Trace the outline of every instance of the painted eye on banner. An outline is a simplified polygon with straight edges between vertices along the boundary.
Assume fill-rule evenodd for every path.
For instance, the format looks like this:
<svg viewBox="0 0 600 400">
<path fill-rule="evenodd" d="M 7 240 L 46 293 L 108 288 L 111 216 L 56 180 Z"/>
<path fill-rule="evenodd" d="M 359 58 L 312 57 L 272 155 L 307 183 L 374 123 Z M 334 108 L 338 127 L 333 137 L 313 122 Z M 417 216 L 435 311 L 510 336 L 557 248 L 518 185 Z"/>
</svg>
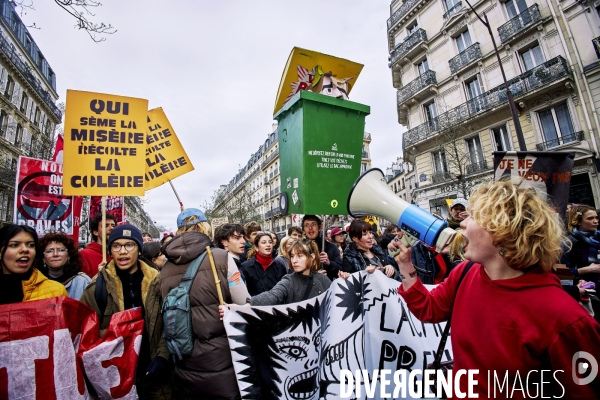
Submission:
<svg viewBox="0 0 600 400">
<path fill-rule="evenodd" d="M 298 360 L 307 357 L 307 352 L 303 347 L 295 345 L 285 345 L 281 347 L 280 347 L 279 351 L 289 358 Z"/>
</svg>

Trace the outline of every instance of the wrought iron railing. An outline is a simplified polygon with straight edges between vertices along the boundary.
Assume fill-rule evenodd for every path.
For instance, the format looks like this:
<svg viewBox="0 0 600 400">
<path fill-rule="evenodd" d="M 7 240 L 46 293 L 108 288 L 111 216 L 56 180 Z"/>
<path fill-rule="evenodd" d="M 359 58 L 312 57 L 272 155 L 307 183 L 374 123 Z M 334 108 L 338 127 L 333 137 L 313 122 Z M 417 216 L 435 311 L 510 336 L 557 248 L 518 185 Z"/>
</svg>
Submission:
<svg viewBox="0 0 600 400">
<path fill-rule="evenodd" d="M 403 148 L 424 140 L 442 130 L 447 129 L 494 108 L 507 105 L 507 98 L 504 84 L 497 87 L 450 110 L 427 122 L 407 131 L 403 136 Z M 519 76 L 508 81 L 509 88 L 516 99 L 554 81 L 561 79 L 569 74 L 567 63 L 563 56 L 558 56 Z"/>
<path fill-rule="evenodd" d="M 399 46 L 394 49 L 390 54 L 390 59 L 389 68 L 393 65 L 405 55 L 413 48 L 418 44 L 423 41 L 427 41 L 426 31 L 422 29 L 419 29 L 412 34 Z"/>
<path fill-rule="evenodd" d="M 435 173 L 431 176 L 433 185 L 434 184 L 441 183 L 445 181 L 451 180 L 452 178 L 451 174 L 447 172 L 438 172 L 440 173 Z"/>
<path fill-rule="evenodd" d="M 467 174 L 472 174 L 483 171 L 488 169 L 487 161 L 483 160 L 484 161 L 472 162 L 471 163 L 466 165 L 466 170 Z"/>
<path fill-rule="evenodd" d="M 274 216 L 280 214 L 281 214 L 281 208 L 279 207 L 275 207 L 274 209 L 273 207 L 272 214 Z"/>
<path fill-rule="evenodd" d="M 592 40 L 597 57 L 600 59 L 600 37 L 597 37 L 593 39 Z"/>
<path fill-rule="evenodd" d="M 417 78 L 412 81 L 398 90 L 397 95 L 397 103 L 401 104 L 411 97 L 416 93 L 428 86 L 433 84 L 437 84 L 436 76 L 435 72 L 431 70 L 427 70 Z"/>
<path fill-rule="evenodd" d="M 42 99 L 58 119 L 62 119 L 62 113 L 55 104 L 53 99 L 46 89 L 43 89 L 38 79 L 33 74 L 31 71 L 31 67 L 20 58 L 14 47 L 4 36 L 0 34 L 0 49 L 14 65 L 23 75 L 36 92 Z"/>
<path fill-rule="evenodd" d="M 481 58 L 482 56 L 479 42 L 476 42 L 453 58 L 449 60 L 449 65 L 451 74 L 454 74 L 475 60 Z"/>
<path fill-rule="evenodd" d="M 462 8 L 462 3 L 463 2 L 459 1 L 443 15 L 443 18 L 446 19 L 453 15 L 457 12 Z"/>
<path fill-rule="evenodd" d="M 501 43 L 504 43 L 528 27 L 534 24 L 542 19 L 538 4 L 535 4 L 526 10 L 510 20 L 506 23 L 498 28 L 498 31 Z"/>
<path fill-rule="evenodd" d="M 397 9 L 391 16 L 387 21 L 387 24 L 388 30 L 399 20 L 405 15 L 407 14 L 409 10 L 421 0 L 408 0 L 402 4 L 402 6 Z"/>
<path fill-rule="evenodd" d="M 263 168 L 271 161 L 276 157 L 279 155 L 279 149 L 276 149 L 272 154 L 268 156 L 266 160 L 261 164 L 261 168 Z"/>
<path fill-rule="evenodd" d="M 584 140 L 584 134 L 583 130 L 578 132 L 572 133 L 550 140 L 537 144 L 536 147 L 538 151 L 542 151 L 565 144 L 573 142 L 578 142 Z"/>
</svg>

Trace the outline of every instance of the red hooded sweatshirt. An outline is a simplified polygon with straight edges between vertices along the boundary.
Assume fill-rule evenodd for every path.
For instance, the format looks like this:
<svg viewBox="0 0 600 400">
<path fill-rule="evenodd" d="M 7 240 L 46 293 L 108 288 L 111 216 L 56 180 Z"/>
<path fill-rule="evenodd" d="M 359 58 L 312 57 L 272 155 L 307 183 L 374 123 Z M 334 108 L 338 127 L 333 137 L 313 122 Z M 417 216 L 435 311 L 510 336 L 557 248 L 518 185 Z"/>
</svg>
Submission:
<svg viewBox="0 0 600 400">
<path fill-rule="evenodd" d="M 544 396 L 556 396 L 565 399 L 600 399 L 600 373 L 592 383 L 585 385 L 576 385 L 572 376 L 575 352 L 584 351 L 592 355 L 600 362 L 600 325 L 576 302 L 563 290 L 557 277 L 538 268 L 517 278 L 491 281 L 481 264 L 475 264 L 466 275 L 456 294 L 457 283 L 467 262 L 456 267 L 445 281 L 429 292 L 419 280 L 405 292 L 400 285 L 399 293 L 407 303 L 410 310 L 420 321 L 436 323 L 447 320 L 452 310 L 450 336 L 455 364 L 453 369 L 477 369 L 475 392 L 482 398 L 542 398 L 542 386 Z M 467 380 L 463 375 L 460 386 L 463 393 L 467 392 Z M 494 386 L 494 371 L 499 383 Z M 500 390 L 506 376 L 508 383 Z M 552 370 L 541 375 L 540 370 Z M 528 373 L 535 370 L 539 372 L 530 374 L 528 383 Z M 542 376 L 545 383 L 541 385 Z"/>
<path fill-rule="evenodd" d="M 86 273 L 89 277 L 93 278 L 98 272 L 98 267 L 101 262 L 102 264 L 102 246 L 96 242 L 91 242 L 79 253 L 83 260 L 83 265 L 82 272 Z M 111 261 L 112 257 L 109 255 L 107 255 L 107 263 Z"/>
</svg>

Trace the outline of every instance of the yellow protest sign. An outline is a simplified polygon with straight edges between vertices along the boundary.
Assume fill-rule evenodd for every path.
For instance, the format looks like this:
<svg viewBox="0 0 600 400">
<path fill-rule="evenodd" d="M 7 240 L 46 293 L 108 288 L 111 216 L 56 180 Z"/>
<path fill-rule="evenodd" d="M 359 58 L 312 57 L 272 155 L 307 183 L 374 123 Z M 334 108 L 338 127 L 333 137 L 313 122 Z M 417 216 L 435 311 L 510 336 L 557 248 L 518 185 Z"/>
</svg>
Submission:
<svg viewBox="0 0 600 400">
<path fill-rule="evenodd" d="M 64 130 L 64 158 L 63 191 L 65 195 L 86 196 L 124 196 L 129 195 L 144 196 L 145 153 L 146 149 L 145 135 L 148 106 L 148 100 L 100 93 L 67 90 Z"/>
<path fill-rule="evenodd" d="M 294 47 L 288 59 L 282 75 L 275 103 L 274 114 L 278 112 L 287 100 L 300 90 L 313 90 L 321 84 L 320 75 L 331 72 L 338 80 L 347 80 L 344 92 L 349 94 L 364 65 L 355 62 L 310 50 Z"/>
<path fill-rule="evenodd" d="M 149 111 L 147 123 L 148 130 L 146 136 L 145 189 L 147 190 L 155 188 L 175 178 L 193 170 L 194 168 L 162 108 L 156 108 Z"/>
</svg>

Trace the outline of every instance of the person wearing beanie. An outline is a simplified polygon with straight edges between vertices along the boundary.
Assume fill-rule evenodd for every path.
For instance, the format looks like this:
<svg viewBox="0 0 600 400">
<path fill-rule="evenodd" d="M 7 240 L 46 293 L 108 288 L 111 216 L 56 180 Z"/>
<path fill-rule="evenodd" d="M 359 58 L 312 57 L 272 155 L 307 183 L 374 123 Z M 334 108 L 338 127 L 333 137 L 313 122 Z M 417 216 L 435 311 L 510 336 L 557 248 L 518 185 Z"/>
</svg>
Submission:
<svg viewBox="0 0 600 400">
<path fill-rule="evenodd" d="M 243 305 L 249 296 L 248 292 L 231 252 L 218 248 L 212 248 L 210 255 L 206 255 L 200 264 L 198 271 L 190 286 L 190 305 L 191 322 L 194 335 L 194 347 L 192 355 L 175 364 L 174 385 L 174 398 L 183 399 L 240 399 L 240 394 L 236 379 L 228 340 L 223 322 L 219 315 L 219 299 L 211 259 L 212 255 L 224 303 Z M 195 208 L 189 208 L 178 215 L 177 222 L 178 229 L 173 240 L 163 246 L 163 251 L 168 260 L 160 271 L 161 290 L 163 297 L 180 284 L 183 277 L 192 261 L 203 255 L 211 244 L 212 229 L 203 212 Z"/>
<path fill-rule="evenodd" d="M 102 336 L 109 325 L 111 316 L 115 313 L 140 306 L 144 317 L 144 329 L 136 373 L 136 386 L 139 398 L 164 399 L 171 398 L 171 389 L 169 383 L 168 349 L 163 337 L 162 300 L 160 289 L 159 272 L 139 259 L 143 243 L 142 234 L 138 228 L 128 223 L 115 228 L 111 233 L 108 242 L 108 248 L 113 260 L 103 267 L 82 294 L 81 301 L 92 308 L 97 313 L 100 323 L 100 329 Z M 95 293 L 99 278 L 103 280 L 103 286 L 107 292 L 105 308 L 100 310 Z"/>
</svg>

